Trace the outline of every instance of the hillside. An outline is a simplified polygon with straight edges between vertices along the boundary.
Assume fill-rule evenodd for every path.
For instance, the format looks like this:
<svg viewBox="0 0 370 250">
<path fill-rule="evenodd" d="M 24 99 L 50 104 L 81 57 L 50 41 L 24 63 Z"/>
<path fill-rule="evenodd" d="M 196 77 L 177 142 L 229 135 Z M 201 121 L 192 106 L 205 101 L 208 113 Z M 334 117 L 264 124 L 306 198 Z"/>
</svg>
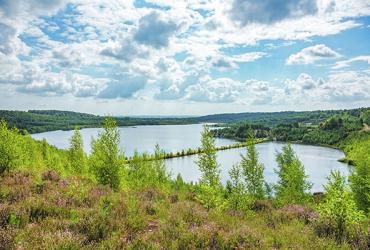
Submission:
<svg viewBox="0 0 370 250">
<path fill-rule="evenodd" d="M 37 133 L 55 130 L 72 130 L 77 126 L 81 128 L 96 127 L 100 127 L 104 117 L 90 114 L 67 111 L 49 110 L 42 110 L 16 111 L 0 110 L 0 119 L 5 120 L 10 126 L 14 126 L 21 130 L 25 130 L 29 133 Z M 121 117 L 115 117 L 119 126 L 151 125 L 176 124 L 184 124 L 195 123 L 192 120 L 179 118 L 143 118 Z"/>
<path fill-rule="evenodd" d="M 195 123 L 232 123 L 243 122 L 262 125 L 266 127 L 274 127 L 280 124 L 291 124 L 295 123 L 316 124 L 316 125 L 334 115 L 342 115 L 347 114 L 353 116 L 359 117 L 361 113 L 369 112 L 369 107 L 349 110 L 333 110 L 294 112 L 290 111 L 284 112 L 269 112 L 219 114 L 195 117 L 181 118 L 161 117 L 157 118 L 153 117 L 115 117 L 119 126 L 152 125 L 186 124 Z M 81 128 L 94 127 L 100 127 L 104 117 L 90 114 L 67 111 L 49 110 L 10 111 L 6 110 L 0 110 L 0 119 L 5 120 L 10 126 L 14 126 L 22 130 L 26 130 L 30 133 L 36 133 L 54 130 L 70 130 L 77 126 Z"/>
</svg>

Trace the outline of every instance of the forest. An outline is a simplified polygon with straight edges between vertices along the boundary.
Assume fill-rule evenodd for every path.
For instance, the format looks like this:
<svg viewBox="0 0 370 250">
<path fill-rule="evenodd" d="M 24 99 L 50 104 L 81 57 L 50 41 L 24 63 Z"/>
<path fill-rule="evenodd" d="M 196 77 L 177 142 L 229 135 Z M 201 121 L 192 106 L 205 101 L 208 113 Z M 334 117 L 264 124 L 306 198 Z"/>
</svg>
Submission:
<svg viewBox="0 0 370 250">
<path fill-rule="evenodd" d="M 222 124 L 222 126 L 230 124 L 243 127 L 245 124 L 258 125 L 262 127 L 258 130 L 262 133 L 258 136 L 264 136 L 273 127 L 279 125 L 283 126 L 289 124 L 298 124 L 302 126 L 308 124 L 318 125 L 323 121 L 335 115 L 342 116 L 347 115 L 353 117 L 358 117 L 362 114 L 367 114 L 367 124 L 369 124 L 369 107 L 349 110 L 334 110 L 312 111 L 295 112 L 291 111 L 287 112 L 268 112 L 219 114 L 203 116 L 182 118 L 169 117 L 167 118 L 152 118 L 126 117 L 114 117 L 117 122 L 118 126 L 155 125 L 190 124 L 199 123 L 215 123 Z M 5 121 L 11 126 L 15 126 L 22 131 L 26 131 L 29 133 L 38 133 L 55 130 L 73 130 L 77 125 L 81 128 L 96 127 L 100 127 L 103 121 L 104 117 L 90 114 L 67 111 L 49 110 L 10 111 L 6 110 L 0 110 L 0 119 Z M 246 129 L 240 127 L 241 131 L 234 135 L 225 132 L 225 137 L 235 138 L 244 141 Z M 284 140 L 283 137 L 278 139 Z"/>
<path fill-rule="evenodd" d="M 31 133 L 38 133 L 56 130 L 73 130 L 77 125 L 81 128 L 101 127 L 104 117 L 90 114 L 67 111 L 49 110 L 30 110 L 26 112 L 24 111 L 14 111 L 0 110 L 0 119 L 5 120 L 11 126 L 15 126 L 23 132 Z M 124 117 L 115 117 L 118 126 L 152 125 L 188 124 L 195 122 L 189 119 L 179 118 L 146 118 Z"/>
<path fill-rule="evenodd" d="M 214 132 L 205 124 L 201 138 L 201 145 L 196 163 L 202 175 L 197 183 L 187 183 L 179 176 L 171 176 L 166 169 L 163 157 L 164 152 L 157 145 L 150 161 L 138 153 L 128 161 L 119 148 L 120 136 L 118 129 L 119 121 L 111 117 L 102 118 L 102 131 L 91 143 L 91 155 L 84 154 L 82 138 L 79 129 L 75 129 L 68 149 L 62 150 L 49 145 L 46 141 L 37 141 L 5 121 L 0 122 L 0 249 L 219 249 L 368 249 L 370 245 L 369 225 L 370 205 L 370 134 L 352 117 L 356 117 L 364 123 L 368 122 L 368 111 L 361 110 L 361 118 L 356 114 L 341 116 L 335 115 L 318 124 L 304 125 L 320 132 L 342 130 L 349 135 L 341 138 L 346 156 L 354 166 L 348 179 L 335 170 L 330 174 L 324 193 L 312 194 L 303 165 L 289 144 L 276 154 L 278 182 L 267 184 L 264 179 L 264 165 L 260 162 L 255 145 L 257 138 L 273 133 L 279 126 L 269 129 L 260 125 L 244 126 L 237 135 L 244 138 L 245 148 L 241 162 L 233 166 L 229 173 L 229 180 L 224 187 L 220 181 L 220 166 L 217 161 Z M 234 124 L 229 129 L 238 127 Z"/>
<path fill-rule="evenodd" d="M 227 124 L 222 128 L 214 130 L 214 136 L 228 138 L 243 141 L 246 136 L 249 129 L 254 129 L 257 138 L 268 138 L 271 140 L 284 141 L 309 144 L 318 145 L 334 146 L 335 147 L 344 148 L 347 142 L 346 138 L 350 139 L 357 131 L 364 130 L 369 131 L 370 117 L 370 108 L 361 108 L 363 109 L 347 110 L 342 110 L 335 113 L 330 116 L 323 116 L 320 119 L 314 120 L 308 117 L 304 120 L 299 121 L 298 119 L 291 122 L 285 122 L 288 120 L 283 120 L 271 126 L 267 126 L 268 122 L 264 123 L 253 121 L 252 122 L 246 121 L 235 123 Z M 328 111 L 329 112 L 324 113 L 328 115 L 332 113 Z M 312 112 L 313 116 L 315 116 L 316 112 Z"/>
</svg>

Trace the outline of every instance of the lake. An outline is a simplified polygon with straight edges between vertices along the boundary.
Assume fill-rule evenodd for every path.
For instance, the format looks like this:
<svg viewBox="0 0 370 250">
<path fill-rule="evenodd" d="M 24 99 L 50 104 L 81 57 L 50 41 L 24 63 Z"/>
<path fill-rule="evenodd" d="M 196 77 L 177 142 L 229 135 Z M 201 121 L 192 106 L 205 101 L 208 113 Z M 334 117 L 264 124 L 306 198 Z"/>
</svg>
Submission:
<svg viewBox="0 0 370 250">
<path fill-rule="evenodd" d="M 193 124 L 191 125 L 159 125 L 128 127 L 120 127 L 121 143 L 120 147 L 124 151 L 126 156 L 132 156 L 135 151 L 152 153 L 154 149 L 154 145 L 158 143 L 162 149 L 168 152 L 176 152 L 190 148 L 195 148 L 200 146 L 200 136 L 202 129 L 202 124 Z M 344 153 L 339 150 L 324 147 L 298 144 L 293 144 L 292 146 L 305 167 L 306 173 L 313 184 L 312 192 L 322 191 L 327 177 L 331 170 L 339 170 L 343 175 L 348 175 L 349 171 L 347 164 L 338 162 L 339 159 L 344 157 Z M 200 173 L 195 163 L 197 156 L 193 155 L 180 158 L 175 158 L 166 160 L 166 167 L 170 170 L 175 178 L 180 173 L 185 181 L 191 181 L 195 182 L 200 178 Z M 277 165 L 275 161 L 276 152 L 280 151 L 284 143 L 274 142 L 267 142 L 256 145 L 261 162 L 265 165 L 265 177 L 267 182 L 272 183 L 277 182 L 277 177 L 274 171 Z M 232 165 L 238 163 L 241 159 L 240 154 L 245 152 L 245 148 L 238 148 L 222 151 L 218 151 L 217 157 L 221 168 L 221 178 L 224 184 L 228 178 L 228 172 Z M 51 144 L 63 149 L 67 148 L 69 144 L 69 139 L 72 135 L 74 131 L 53 131 L 37 134 L 33 134 L 32 137 L 39 140 L 45 139 Z M 90 151 L 90 145 L 92 137 L 96 137 L 101 130 L 100 128 L 91 128 L 87 129 L 82 129 L 81 132 L 84 142 L 84 149 L 88 154 Z M 233 140 L 217 138 L 216 141 L 217 146 L 228 145 L 235 143 Z"/>
</svg>

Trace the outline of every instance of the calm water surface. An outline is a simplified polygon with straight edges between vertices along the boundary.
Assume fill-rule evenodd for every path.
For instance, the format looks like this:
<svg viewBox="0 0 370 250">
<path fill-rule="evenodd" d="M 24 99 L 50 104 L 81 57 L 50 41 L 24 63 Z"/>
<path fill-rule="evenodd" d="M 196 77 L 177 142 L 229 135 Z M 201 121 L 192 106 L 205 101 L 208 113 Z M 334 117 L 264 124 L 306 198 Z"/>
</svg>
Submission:
<svg viewBox="0 0 370 250">
<path fill-rule="evenodd" d="M 202 125 L 198 124 L 191 125 L 169 125 L 149 126 L 123 127 L 119 128 L 121 136 L 121 148 L 125 153 L 126 156 L 132 156 L 135 150 L 142 152 L 153 152 L 154 145 L 157 143 L 167 152 L 175 152 L 190 148 L 195 148 L 200 146 L 200 134 L 202 130 Z M 347 165 L 336 161 L 344 156 L 343 152 L 339 150 L 323 147 L 306 145 L 292 144 L 293 148 L 304 165 L 309 179 L 313 184 L 312 192 L 321 191 L 331 170 L 338 170 L 346 176 L 349 171 Z M 259 158 L 265 167 L 265 177 L 267 182 L 272 183 L 277 182 L 277 177 L 274 171 L 277 165 L 275 161 L 276 153 L 282 149 L 283 143 L 275 142 L 267 142 L 256 145 L 259 154 Z M 166 160 L 166 166 L 172 173 L 174 177 L 180 173 L 184 180 L 196 182 L 200 178 L 200 173 L 195 163 L 198 156 L 194 155 L 181 158 L 175 158 Z M 221 167 L 221 179 L 224 184 L 228 178 L 228 172 L 232 165 L 238 163 L 241 159 L 240 154 L 245 152 L 245 148 L 237 148 L 218 152 L 218 161 Z M 67 148 L 73 131 L 52 131 L 33 135 L 31 136 L 36 139 L 45 139 L 51 144 L 61 148 Z M 84 149 L 88 154 L 90 151 L 91 138 L 97 136 L 102 129 L 92 128 L 90 129 L 82 129 L 81 132 L 84 142 Z M 236 141 L 225 139 L 216 139 L 217 146 L 233 144 Z"/>
</svg>

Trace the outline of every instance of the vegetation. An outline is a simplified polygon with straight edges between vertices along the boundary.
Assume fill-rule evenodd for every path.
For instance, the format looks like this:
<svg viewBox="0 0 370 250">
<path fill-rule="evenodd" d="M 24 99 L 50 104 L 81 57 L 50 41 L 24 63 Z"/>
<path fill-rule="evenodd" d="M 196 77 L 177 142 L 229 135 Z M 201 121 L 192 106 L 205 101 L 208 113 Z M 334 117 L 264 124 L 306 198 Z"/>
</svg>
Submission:
<svg viewBox="0 0 370 250">
<path fill-rule="evenodd" d="M 241 141 L 247 137 L 247 131 L 252 128 L 255 132 L 257 138 L 268 138 L 272 140 L 304 143 L 309 144 L 334 146 L 344 148 L 346 142 L 346 138 L 352 136 L 354 132 L 366 129 L 368 130 L 368 125 L 370 108 L 362 108 L 362 109 L 331 111 L 324 111 L 307 113 L 303 112 L 300 119 L 286 119 L 278 120 L 274 123 L 269 120 L 263 123 L 254 121 L 247 121 L 231 124 L 223 128 L 214 131 L 215 136 L 234 139 Z"/>
<path fill-rule="evenodd" d="M 82 137 L 80 131 L 76 128 L 70 140 L 70 146 L 68 152 L 68 156 L 70 164 L 70 170 L 75 173 L 78 174 L 86 174 L 87 170 L 87 158 L 83 150 L 83 144 Z"/>
<path fill-rule="evenodd" d="M 223 114 L 210 115 L 206 116 L 182 118 L 155 118 L 133 117 L 115 117 L 118 126 L 155 125 L 160 125 L 202 123 L 226 123 L 220 126 L 226 126 L 231 129 L 220 130 L 216 135 L 222 137 L 237 139 L 243 142 L 246 137 L 249 127 L 252 126 L 255 132 L 257 138 L 264 138 L 270 135 L 279 140 L 287 140 L 294 141 L 302 140 L 302 136 L 327 119 L 334 116 L 342 117 L 346 116 L 358 118 L 364 123 L 369 124 L 370 118 L 370 108 L 359 108 L 361 109 L 343 110 L 309 111 L 301 112 L 271 112 Z M 97 127 L 101 127 L 104 117 L 89 114 L 66 111 L 50 110 L 42 110 L 16 111 L 0 110 L 0 120 L 6 121 L 11 127 L 15 126 L 22 131 L 26 131 L 29 133 L 37 133 L 54 130 L 72 130 L 77 126 L 81 128 Z M 306 143 L 315 143 L 323 135 L 317 135 L 315 129 L 311 135 L 307 136 Z M 286 133 L 286 128 L 291 132 L 294 127 L 294 138 L 289 137 L 290 133 Z M 271 128 L 277 128 L 278 124 L 281 127 L 272 133 Z M 331 137 L 332 133 L 330 131 L 323 136 Z"/>
<path fill-rule="evenodd" d="M 101 127 L 104 117 L 102 116 L 97 116 L 89 114 L 66 111 L 48 110 L 29 110 L 28 112 L 20 111 L 14 111 L 0 110 L 0 120 L 6 121 L 11 127 L 15 126 L 22 131 L 26 131 L 29 133 L 38 133 L 55 130 L 73 130 L 76 126 L 83 128 Z M 193 123 L 195 122 L 188 118 L 146 118 L 124 117 L 115 117 L 118 126 L 154 125 L 186 124 Z"/>
<path fill-rule="evenodd" d="M 325 201 L 319 205 L 318 210 L 321 216 L 320 218 L 320 222 L 325 230 L 320 229 L 326 234 L 335 236 L 337 241 L 341 242 L 347 238 L 353 237 L 353 232 L 360 223 L 365 220 L 364 214 L 357 208 L 351 192 L 345 183 L 345 178 L 338 172 L 332 172 L 328 179 L 329 183 L 325 186 L 326 196 Z"/>
<path fill-rule="evenodd" d="M 254 133 L 250 129 L 247 143 L 248 143 L 246 155 L 241 155 L 242 159 L 241 164 L 245 181 L 246 190 L 248 194 L 257 200 L 260 199 L 265 199 L 266 195 L 264 176 L 264 166 L 259 162 L 258 157 L 258 153 L 255 147 Z"/>
<path fill-rule="evenodd" d="M 221 185 L 214 141 L 211 130 L 206 126 L 202 134 L 202 144 L 197 162 L 203 177 L 197 183 L 185 183 L 179 175 L 173 180 L 164 165 L 164 153 L 157 145 L 153 156 L 136 154 L 127 161 L 120 151 L 117 124 L 111 117 L 104 120 L 103 130 L 92 144 L 92 153 L 88 157 L 82 150 L 83 142 L 77 129 L 71 139 L 71 147 L 67 150 L 59 150 L 43 141 L 37 141 L 2 122 L 0 124 L 0 249 L 212 249 L 368 249 L 370 244 L 368 202 L 368 187 L 369 137 L 367 132 L 352 133 L 345 141 L 347 158 L 357 165 L 350 177 L 350 184 L 336 172 L 331 175 L 322 198 L 313 197 L 308 191 L 310 186 L 306 179 L 303 166 L 289 145 L 277 155 L 279 182 L 274 186 L 275 194 L 267 195 L 268 191 L 263 185 L 263 166 L 259 163 L 252 133 L 242 162 L 231 168 L 229 182 L 225 187 Z"/>
<path fill-rule="evenodd" d="M 301 204 L 306 203 L 309 197 L 308 191 L 309 191 L 311 187 L 311 183 L 307 182 L 307 177 L 305 174 L 304 167 L 298 158 L 295 154 L 290 144 L 288 144 L 283 147 L 282 152 L 277 154 L 276 159 L 278 164 L 278 168 L 276 172 L 279 178 L 278 182 L 275 186 L 276 196 L 279 203 L 286 204 L 290 203 Z"/>
<path fill-rule="evenodd" d="M 351 187 L 354 193 L 355 198 L 360 209 L 367 213 L 370 213 L 370 133 L 362 132 L 356 135 L 356 137 L 351 139 L 349 143 L 345 148 L 345 152 L 347 157 L 349 161 L 355 165 L 353 169 L 350 177 L 350 181 Z"/>
<path fill-rule="evenodd" d="M 104 120 L 103 127 L 104 131 L 98 135 L 98 139 L 92 141 L 92 152 L 89 161 L 90 161 L 91 169 L 100 184 L 104 185 L 108 185 L 114 190 L 118 190 L 120 183 L 120 172 L 123 168 L 123 161 L 124 157 L 120 153 L 119 145 L 120 139 L 119 131 L 118 131 L 116 123 L 112 118 L 108 118 Z"/>
</svg>

